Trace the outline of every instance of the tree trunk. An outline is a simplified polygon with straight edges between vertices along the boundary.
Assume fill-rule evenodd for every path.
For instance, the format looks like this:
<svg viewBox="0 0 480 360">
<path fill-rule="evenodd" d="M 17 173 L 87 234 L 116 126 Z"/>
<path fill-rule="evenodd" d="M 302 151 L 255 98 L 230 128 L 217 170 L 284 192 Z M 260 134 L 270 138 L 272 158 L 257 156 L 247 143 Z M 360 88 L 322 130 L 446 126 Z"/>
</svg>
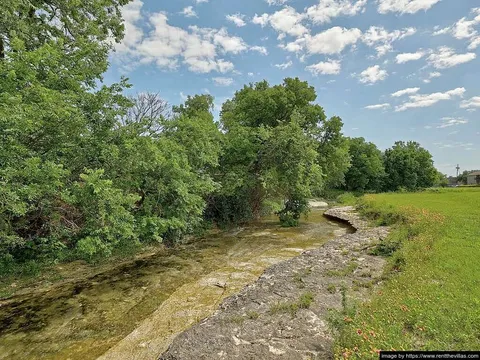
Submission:
<svg viewBox="0 0 480 360">
<path fill-rule="evenodd" d="M 4 43 L 3 39 L 0 35 L 0 59 L 4 59 L 5 58 L 5 54 Z"/>
</svg>

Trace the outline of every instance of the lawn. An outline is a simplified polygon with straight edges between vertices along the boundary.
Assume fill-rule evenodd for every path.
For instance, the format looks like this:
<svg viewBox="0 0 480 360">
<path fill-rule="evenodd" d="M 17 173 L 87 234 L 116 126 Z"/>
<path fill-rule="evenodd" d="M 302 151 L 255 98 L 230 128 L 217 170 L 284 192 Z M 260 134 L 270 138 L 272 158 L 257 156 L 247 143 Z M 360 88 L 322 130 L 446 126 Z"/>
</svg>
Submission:
<svg viewBox="0 0 480 360">
<path fill-rule="evenodd" d="M 480 188 L 461 188 L 457 189 L 434 190 L 417 193 L 400 193 L 367 195 L 359 201 L 361 211 L 379 224 L 393 224 L 392 235 L 374 251 L 384 256 L 389 253 L 388 264 L 383 283 L 379 286 L 370 302 L 359 306 L 353 318 L 346 317 L 336 345 L 336 358 L 378 359 L 377 350 L 480 350 Z"/>
</svg>

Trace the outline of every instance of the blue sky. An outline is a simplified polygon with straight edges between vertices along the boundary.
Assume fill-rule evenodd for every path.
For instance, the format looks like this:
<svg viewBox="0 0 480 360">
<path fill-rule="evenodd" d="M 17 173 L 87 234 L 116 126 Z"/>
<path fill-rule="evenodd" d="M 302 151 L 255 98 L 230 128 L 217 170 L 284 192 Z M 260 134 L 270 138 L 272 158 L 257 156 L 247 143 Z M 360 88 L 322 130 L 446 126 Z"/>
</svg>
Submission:
<svg viewBox="0 0 480 360">
<path fill-rule="evenodd" d="M 432 152 L 437 168 L 450 175 L 455 173 L 455 167 L 458 162 L 462 169 L 480 169 L 480 58 L 480 0 L 175 0 L 135 0 L 123 9 L 126 27 L 125 39 L 111 56 L 111 68 L 104 78 L 107 83 L 118 81 L 122 75 L 128 77 L 132 86 L 131 93 L 148 91 L 159 92 L 163 98 L 172 104 L 182 103 L 186 95 L 209 93 L 216 98 L 217 109 L 244 84 L 265 79 L 272 84 L 281 83 L 285 77 L 298 77 L 316 87 L 318 96 L 317 102 L 323 106 L 328 116 L 338 115 L 344 120 L 344 134 L 354 137 L 361 136 L 385 149 L 398 140 L 416 140 Z"/>
</svg>

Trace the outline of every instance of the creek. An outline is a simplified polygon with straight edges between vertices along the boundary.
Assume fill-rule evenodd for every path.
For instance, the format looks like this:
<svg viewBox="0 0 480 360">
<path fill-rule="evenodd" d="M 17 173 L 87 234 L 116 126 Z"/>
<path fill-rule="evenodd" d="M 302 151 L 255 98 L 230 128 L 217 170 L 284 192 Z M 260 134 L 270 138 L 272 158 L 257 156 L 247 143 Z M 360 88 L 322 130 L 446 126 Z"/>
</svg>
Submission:
<svg viewBox="0 0 480 360">
<path fill-rule="evenodd" d="M 21 301 L 0 306 L 0 359 L 68 359 L 72 360 L 107 359 L 153 359 L 167 349 L 175 336 L 197 322 L 214 313 L 223 299 L 238 292 L 245 286 L 254 282 L 267 267 L 298 255 L 303 251 L 319 247 L 329 239 L 351 231 L 347 226 L 323 218 L 323 211 L 314 209 L 298 228 L 281 228 L 276 217 L 268 217 L 244 227 L 228 231 L 213 230 L 200 239 L 131 263 L 109 271 L 107 275 L 98 275 L 80 282 L 72 288 L 57 287 L 43 294 L 28 296 Z"/>
</svg>

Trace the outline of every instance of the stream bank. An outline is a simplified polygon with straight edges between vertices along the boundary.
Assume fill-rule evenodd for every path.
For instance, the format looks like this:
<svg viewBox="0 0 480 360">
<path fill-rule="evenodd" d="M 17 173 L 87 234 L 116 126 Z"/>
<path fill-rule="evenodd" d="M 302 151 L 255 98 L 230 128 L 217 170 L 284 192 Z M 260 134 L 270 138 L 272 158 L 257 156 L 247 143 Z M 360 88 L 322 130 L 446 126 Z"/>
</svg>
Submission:
<svg viewBox="0 0 480 360">
<path fill-rule="evenodd" d="M 331 311 L 341 313 L 345 305 L 345 299 L 365 300 L 372 291 L 373 285 L 379 282 L 385 262 L 382 258 L 368 255 L 367 249 L 370 244 L 382 240 L 388 235 L 389 229 L 385 227 L 372 228 L 356 214 L 353 207 L 346 207 L 328 210 L 325 215 L 348 223 L 356 229 L 355 233 L 335 238 L 319 248 L 306 251 L 299 256 L 277 264 L 267 269 L 256 282 L 244 288 L 241 292 L 226 299 L 212 317 L 208 318 L 176 337 L 166 352 L 158 358 L 161 360 L 220 359 L 333 359 L 333 334 L 328 322 Z"/>
<path fill-rule="evenodd" d="M 262 221 L 228 231 L 213 231 L 189 244 L 121 264 L 106 271 L 87 277 L 80 270 L 77 278 L 45 288 L 41 287 L 32 293 L 23 293 L 0 303 L 0 359 L 36 359 L 83 360 L 96 359 L 104 354 L 104 358 L 123 359 L 133 358 L 144 359 L 154 359 L 164 352 L 175 336 L 204 318 L 213 314 L 223 299 L 240 291 L 247 285 L 254 282 L 268 267 L 296 256 L 305 250 L 318 248 L 333 237 L 345 234 L 350 228 L 324 218 L 322 210 L 314 209 L 298 228 L 280 228 L 276 216 L 266 217 Z"/>
</svg>

